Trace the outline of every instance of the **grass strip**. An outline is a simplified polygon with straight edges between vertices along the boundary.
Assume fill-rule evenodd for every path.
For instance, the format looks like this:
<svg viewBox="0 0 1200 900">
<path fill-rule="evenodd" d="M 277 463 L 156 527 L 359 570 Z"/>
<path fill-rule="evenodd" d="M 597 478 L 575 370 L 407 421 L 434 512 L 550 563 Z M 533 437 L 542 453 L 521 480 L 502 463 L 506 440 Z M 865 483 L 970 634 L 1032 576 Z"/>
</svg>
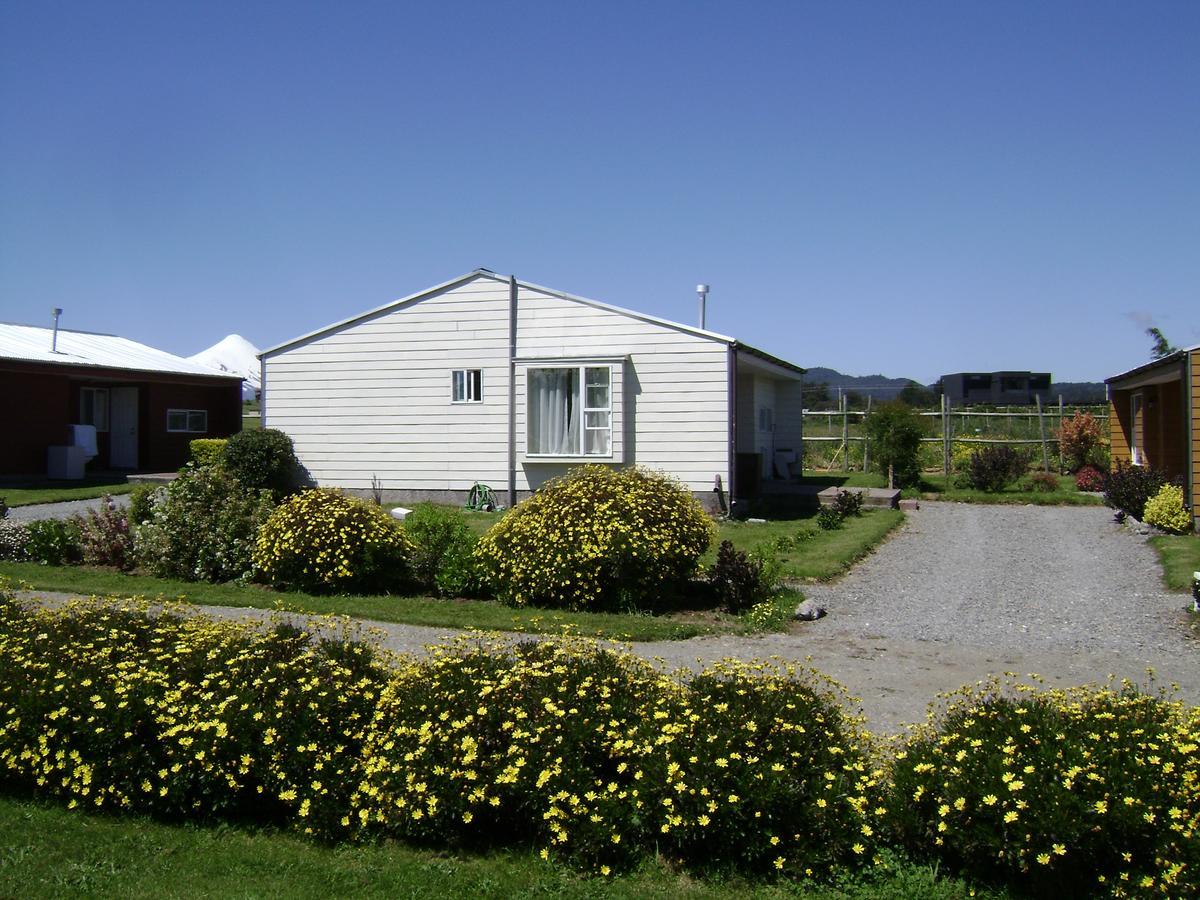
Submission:
<svg viewBox="0 0 1200 900">
<path fill-rule="evenodd" d="M 496 602 L 404 596 L 319 596 L 301 593 L 285 593 L 254 585 L 194 583 L 80 566 L 44 566 L 32 563 L 1 562 L 0 574 L 39 590 L 69 592 L 83 595 L 164 597 L 201 605 L 284 610 L 303 613 L 342 615 L 385 622 L 438 627 L 538 633 L 560 633 L 566 628 L 585 636 L 635 641 L 680 640 L 715 631 L 734 631 L 738 620 L 730 617 L 728 628 L 706 623 L 683 622 L 649 615 L 594 613 L 508 607 Z"/>
<path fill-rule="evenodd" d="M 755 883 L 737 879 L 700 880 L 674 873 L 662 862 L 650 861 L 631 873 L 607 879 L 586 876 L 539 859 L 533 852 L 477 854 L 416 849 L 395 842 L 330 848 L 288 834 L 226 826 L 169 825 L 138 817 L 117 818 L 72 812 L 37 803 L 0 797 L 0 897 L 157 897 L 161 898 L 248 897 L 312 898 L 479 897 L 550 896 L 568 898 L 694 898 L 698 900 L 808 898 L 814 900 L 921 897 L 927 900 L 958 900 L 969 895 L 997 900 L 1008 895 L 972 889 L 964 882 L 937 875 L 932 868 L 899 861 L 882 874 L 852 876 L 835 885 Z"/>
<path fill-rule="evenodd" d="M 67 486 L 60 484 L 52 484 L 34 487 L 0 487 L 0 497 L 11 507 L 99 498 L 105 495 L 129 494 L 136 486 L 122 481 L 118 483 L 107 481 L 76 486 Z"/>
<path fill-rule="evenodd" d="M 1020 483 L 998 492 L 990 492 L 958 487 L 954 483 L 956 476 L 947 477 L 941 474 L 927 473 L 922 475 L 918 486 L 904 488 L 901 493 L 903 497 L 940 501 L 1000 505 L 1012 504 L 1065 506 L 1103 506 L 1102 498 L 1078 490 L 1071 475 L 1058 476 L 1058 489 L 1048 492 L 1025 490 Z M 804 478 L 805 483 L 826 487 L 886 487 L 886 481 L 882 475 L 872 472 L 830 472 L 806 471 Z"/>
<path fill-rule="evenodd" d="M 729 540 L 740 550 L 749 552 L 760 549 L 775 552 L 783 565 L 784 577 L 791 579 L 829 580 L 845 572 L 857 561 L 867 555 L 905 520 L 903 511 L 890 509 L 868 509 L 860 516 L 847 518 L 840 529 L 820 530 L 811 519 L 769 521 L 765 523 L 727 522 L 720 523 L 718 540 Z M 711 550 L 704 563 L 711 564 L 716 555 Z M 786 550 L 778 548 L 780 540 L 787 542 Z"/>
<path fill-rule="evenodd" d="M 1200 570 L 1200 537 L 1193 535 L 1179 535 L 1177 536 L 1155 536 L 1150 539 L 1150 543 L 1158 553 L 1163 572 L 1163 582 L 1168 590 L 1176 592 L 1189 592 L 1191 588 L 1193 573 Z"/>
</svg>

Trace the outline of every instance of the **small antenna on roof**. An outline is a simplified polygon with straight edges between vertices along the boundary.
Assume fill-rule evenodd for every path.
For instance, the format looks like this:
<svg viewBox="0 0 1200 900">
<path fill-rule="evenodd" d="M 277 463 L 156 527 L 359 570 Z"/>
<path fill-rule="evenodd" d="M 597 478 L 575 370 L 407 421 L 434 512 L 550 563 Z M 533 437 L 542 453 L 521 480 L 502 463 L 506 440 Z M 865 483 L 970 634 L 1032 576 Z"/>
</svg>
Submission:
<svg viewBox="0 0 1200 900">
<path fill-rule="evenodd" d="M 59 320 L 63 310 L 57 307 L 52 309 L 52 313 L 54 318 L 51 353 L 57 353 L 57 338 L 59 327 Z"/>
<path fill-rule="evenodd" d="M 699 327 L 704 330 L 706 319 L 706 298 L 711 286 L 702 283 L 697 285 L 696 290 L 699 297 Z"/>
</svg>

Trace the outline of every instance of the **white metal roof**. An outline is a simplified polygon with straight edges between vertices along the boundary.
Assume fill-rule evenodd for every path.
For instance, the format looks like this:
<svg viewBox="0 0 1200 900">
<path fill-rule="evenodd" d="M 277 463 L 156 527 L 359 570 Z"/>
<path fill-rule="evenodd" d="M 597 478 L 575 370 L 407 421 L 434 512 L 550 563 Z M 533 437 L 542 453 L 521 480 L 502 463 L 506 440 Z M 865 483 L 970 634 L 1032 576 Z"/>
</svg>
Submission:
<svg viewBox="0 0 1200 900">
<path fill-rule="evenodd" d="M 38 363 L 194 375 L 241 380 L 239 376 L 224 375 L 202 365 L 131 340 L 118 336 L 58 329 L 56 350 L 52 351 L 53 328 L 0 323 L 0 360 L 8 359 Z"/>
</svg>

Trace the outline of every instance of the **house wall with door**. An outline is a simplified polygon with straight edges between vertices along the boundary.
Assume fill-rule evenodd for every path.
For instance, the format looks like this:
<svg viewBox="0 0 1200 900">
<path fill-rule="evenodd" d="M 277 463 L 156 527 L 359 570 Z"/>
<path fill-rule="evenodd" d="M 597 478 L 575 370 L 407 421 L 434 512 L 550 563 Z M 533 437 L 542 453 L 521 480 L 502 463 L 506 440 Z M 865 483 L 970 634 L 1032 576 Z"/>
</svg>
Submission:
<svg viewBox="0 0 1200 900">
<path fill-rule="evenodd" d="M 5 439 L 0 442 L 0 474 L 39 475 L 47 471 L 47 447 L 67 444 L 69 424 L 97 424 L 97 457 L 89 463 L 89 470 L 120 468 L 162 471 L 174 470 L 188 461 L 190 440 L 197 437 L 228 437 L 241 429 L 240 380 L 228 378 L 127 371 L 89 366 L 52 365 L 0 359 L 0 421 L 6 422 Z M 113 460 L 113 401 L 115 396 L 129 399 L 132 433 L 125 432 L 126 448 L 132 454 Z M 204 432 L 175 432 L 168 430 L 167 409 L 205 411 Z M 118 425 L 123 409 L 117 404 Z"/>
<path fill-rule="evenodd" d="M 1113 465 L 1130 464 L 1149 466 L 1163 471 L 1170 478 L 1183 484 L 1195 519 L 1200 526 L 1200 348 L 1195 346 L 1106 380 L 1109 396 L 1109 424 Z"/>
</svg>

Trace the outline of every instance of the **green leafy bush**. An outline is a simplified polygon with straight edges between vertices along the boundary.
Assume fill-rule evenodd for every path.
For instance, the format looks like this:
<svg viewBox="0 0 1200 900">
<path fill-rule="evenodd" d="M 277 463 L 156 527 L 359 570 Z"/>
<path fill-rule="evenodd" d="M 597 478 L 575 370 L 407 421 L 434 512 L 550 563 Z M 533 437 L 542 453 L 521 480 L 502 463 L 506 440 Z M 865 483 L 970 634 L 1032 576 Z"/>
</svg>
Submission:
<svg viewBox="0 0 1200 900">
<path fill-rule="evenodd" d="M 882 404 L 864 419 L 864 431 L 867 439 L 872 467 L 886 477 L 891 472 L 894 485 L 902 487 L 918 484 L 920 474 L 919 455 L 921 440 L 925 430 L 919 414 L 904 403 L 892 402 Z"/>
<path fill-rule="evenodd" d="M 23 523 L 7 519 L 0 519 L 0 560 L 9 561 L 24 561 L 26 557 L 26 548 L 28 541 L 28 530 Z"/>
<path fill-rule="evenodd" d="M 89 509 L 86 516 L 75 518 L 79 528 L 83 562 L 89 565 L 110 566 L 125 570 L 132 568 L 134 561 L 133 540 L 127 513 L 118 507 L 111 496 L 104 495 L 99 509 Z"/>
<path fill-rule="evenodd" d="M 128 516 L 131 523 L 135 527 L 149 520 L 153 515 L 155 507 L 166 496 L 166 489 L 165 485 L 145 484 L 140 484 L 133 489 L 129 496 Z"/>
<path fill-rule="evenodd" d="M 1056 492 L 1059 488 L 1059 483 L 1058 478 L 1053 472 L 1040 471 L 1032 474 L 1029 478 L 1029 489 L 1035 492 L 1048 493 Z"/>
<path fill-rule="evenodd" d="M 412 543 L 397 521 L 379 506 L 327 489 L 312 489 L 290 497 L 276 508 L 259 531 L 253 555 L 253 562 L 271 584 L 281 587 L 315 593 L 386 593 L 404 589 L 411 584 L 410 560 L 413 549 Z"/>
<path fill-rule="evenodd" d="M 480 579 L 473 552 L 477 540 L 459 511 L 426 503 L 418 503 L 404 520 L 403 529 L 414 544 L 410 561 L 413 578 L 418 585 L 441 596 L 466 596 L 480 591 Z"/>
<path fill-rule="evenodd" d="M 1165 473 L 1149 467 L 1128 465 L 1119 460 L 1106 479 L 1104 500 L 1106 504 L 1139 520 L 1143 519 L 1146 503 L 1160 491 L 1169 481 Z"/>
<path fill-rule="evenodd" d="M 715 599 L 731 614 L 741 614 L 767 599 L 778 587 L 780 566 L 777 561 L 767 559 L 760 555 L 752 555 L 737 549 L 729 540 L 720 542 L 714 564 L 706 575 Z"/>
<path fill-rule="evenodd" d="M 1088 412 L 1077 412 L 1072 419 L 1062 421 L 1059 431 L 1059 453 L 1067 463 L 1069 471 L 1074 472 L 1090 462 L 1094 462 L 1093 455 L 1102 445 L 1105 437 L 1100 423 Z"/>
<path fill-rule="evenodd" d="M 27 536 L 25 555 L 29 561 L 47 565 L 76 564 L 82 560 L 82 540 L 78 522 L 52 519 L 30 521 L 26 526 Z"/>
<path fill-rule="evenodd" d="M 1144 522 L 1168 532 L 1180 534 L 1191 531 L 1192 523 L 1192 515 L 1184 505 L 1184 493 L 1182 488 L 1173 484 L 1166 484 L 1150 499 L 1146 502 L 1144 509 Z"/>
<path fill-rule="evenodd" d="M 713 522 L 689 492 L 667 476 L 635 468 L 617 470 L 595 465 L 580 467 L 546 484 L 538 493 L 514 507 L 482 538 L 474 551 L 487 579 L 502 599 L 512 604 L 596 610 L 611 609 L 653 609 L 656 603 L 685 586 L 716 533 Z"/>
<path fill-rule="evenodd" d="M 863 504 L 863 494 L 857 491 L 839 490 L 835 495 L 832 508 L 844 519 L 850 517 L 861 516 Z"/>
<path fill-rule="evenodd" d="M 277 499 L 290 494 L 296 487 L 299 464 L 295 456 L 291 438 L 281 431 L 267 428 L 242 431 L 228 439 L 223 452 L 224 464 L 241 483 L 251 490 L 270 489 Z"/>
<path fill-rule="evenodd" d="M 273 508 L 270 491 L 249 491 L 232 475 L 221 467 L 187 468 L 167 487 L 160 501 L 154 506 L 151 517 L 135 530 L 135 548 L 138 561 L 157 577 L 198 581 L 223 582 L 250 577 L 253 570 L 252 555 L 258 530 L 267 520 Z"/>
<path fill-rule="evenodd" d="M 830 507 L 822 507 L 815 516 L 816 523 L 821 530 L 835 530 L 841 528 L 843 523 L 843 518 L 836 508 Z"/>
<path fill-rule="evenodd" d="M 1007 445 L 985 447 L 972 455 L 966 475 L 967 484 L 974 489 L 990 492 L 999 492 L 1022 476 L 1028 465 L 1026 457 Z"/>
<path fill-rule="evenodd" d="M 934 858 L 979 878 L 995 879 L 1037 896 L 1096 894 L 1194 896 L 1200 888 L 1200 711 L 1128 686 L 1048 690 L 992 684 L 977 689 L 963 688 L 940 716 L 910 739 L 894 763 L 890 818 L 901 843 L 918 856 Z"/>
<path fill-rule="evenodd" d="M 223 438 L 203 438 L 190 441 L 189 446 L 191 461 L 194 465 L 204 467 L 219 466 L 223 461 L 224 451 L 228 441 Z"/>
</svg>

